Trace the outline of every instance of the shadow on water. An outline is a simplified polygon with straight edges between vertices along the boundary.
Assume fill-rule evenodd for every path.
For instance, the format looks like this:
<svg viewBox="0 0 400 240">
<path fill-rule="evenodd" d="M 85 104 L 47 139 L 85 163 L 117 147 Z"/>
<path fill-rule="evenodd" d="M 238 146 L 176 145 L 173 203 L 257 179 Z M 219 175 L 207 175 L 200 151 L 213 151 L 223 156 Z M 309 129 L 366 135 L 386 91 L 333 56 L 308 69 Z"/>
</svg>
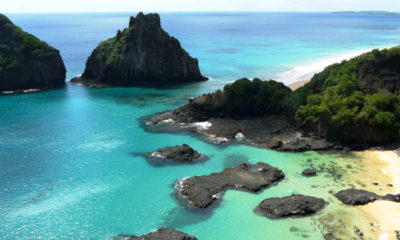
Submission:
<svg viewBox="0 0 400 240">
<path fill-rule="evenodd" d="M 176 200 L 177 206 L 173 208 L 167 213 L 162 221 L 162 225 L 166 227 L 173 228 L 181 228 L 185 226 L 193 225 L 207 220 L 212 217 L 212 215 L 215 209 L 220 206 L 221 202 L 220 199 L 216 201 L 210 206 L 206 208 L 201 209 L 190 206 L 188 202 L 180 196 L 175 183 L 170 186 L 174 189 L 172 194 L 172 198 Z"/>
<path fill-rule="evenodd" d="M 244 163 L 249 164 L 251 164 L 250 160 L 247 156 L 239 154 L 229 154 L 231 155 L 226 155 L 223 160 L 223 164 L 224 168 L 230 168 L 235 167 L 239 165 Z"/>
<path fill-rule="evenodd" d="M 113 97 L 113 98 L 117 104 L 125 104 L 132 105 L 140 107 L 145 107 L 151 105 L 162 105 L 160 104 L 169 105 L 178 105 L 184 103 L 185 100 L 183 100 L 180 98 L 176 98 L 175 96 L 171 96 L 166 94 L 148 93 L 149 94 L 129 95 L 125 95 L 117 96 Z"/>
</svg>

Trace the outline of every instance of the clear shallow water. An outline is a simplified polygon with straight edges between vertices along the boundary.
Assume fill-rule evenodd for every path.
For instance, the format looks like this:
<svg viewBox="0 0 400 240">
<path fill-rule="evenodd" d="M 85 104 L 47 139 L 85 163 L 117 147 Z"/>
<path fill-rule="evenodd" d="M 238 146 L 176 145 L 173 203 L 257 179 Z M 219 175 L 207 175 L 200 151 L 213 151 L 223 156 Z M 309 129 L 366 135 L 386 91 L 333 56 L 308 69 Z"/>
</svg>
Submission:
<svg viewBox="0 0 400 240">
<path fill-rule="evenodd" d="M 304 233 L 311 239 L 320 239 L 322 232 L 327 232 L 319 223 L 332 212 L 337 218 L 342 213 L 348 217 L 360 216 L 356 210 L 339 205 L 328 191 L 343 188 L 344 180 L 333 181 L 332 174 L 325 173 L 316 178 L 307 179 L 300 176 L 300 172 L 311 164 L 334 164 L 344 175 L 353 173 L 344 167 L 350 162 L 356 171 L 362 171 L 360 159 L 328 154 L 307 153 L 301 154 L 282 153 L 240 145 L 222 147 L 209 144 L 189 134 L 158 134 L 146 132 L 140 124 L 139 119 L 150 114 L 174 108 L 186 102 L 187 98 L 211 91 L 236 78 L 260 76 L 270 77 L 291 67 L 293 63 L 331 55 L 335 53 L 393 44 L 398 41 L 400 24 L 397 17 L 278 13 L 251 14 L 247 13 L 223 14 L 162 14 L 163 27 L 172 35 L 176 36 L 192 55 L 199 58 L 203 73 L 213 79 L 208 82 L 182 86 L 177 89 L 153 89 L 131 88 L 93 89 L 70 85 L 63 89 L 30 94 L 0 97 L 0 239 L 107 239 L 120 233 L 143 234 L 161 226 L 173 227 L 203 239 L 300 239 Z M 68 78 L 81 74 L 87 57 L 99 41 L 112 36 L 119 29 L 127 25 L 129 14 L 48 14 L 44 15 L 9 15 L 13 21 L 61 50 L 68 69 Z M 217 208 L 212 211 L 189 211 L 175 199 L 173 184 L 183 177 L 212 173 L 245 162 L 254 163 L 264 161 L 285 171 L 287 178 L 282 183 L 258 194 L 228 190 Z M 300 193 L 323 197 L 331 203 L 321 214 L 311 218 L 299 219 L 271 220 L 254 214 L 253 210 L 259 202 L 268 197 L 286 196 L 293 193 Z M 210 156 L 209 161 L 196 165 L 154 167 L 136 153 L 149 152 L 161 147 L 189 143 L 200 152 Z M 291 225 L 300 228 L 300 232 L 289 232 Z"/>
</svg>

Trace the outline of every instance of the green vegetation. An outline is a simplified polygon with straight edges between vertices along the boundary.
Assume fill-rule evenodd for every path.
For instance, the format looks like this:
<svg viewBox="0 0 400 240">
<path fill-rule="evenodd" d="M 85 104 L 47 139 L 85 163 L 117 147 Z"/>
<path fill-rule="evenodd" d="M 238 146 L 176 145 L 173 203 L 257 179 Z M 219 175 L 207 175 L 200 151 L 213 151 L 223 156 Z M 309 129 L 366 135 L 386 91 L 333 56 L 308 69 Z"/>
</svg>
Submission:
<svg viewBox="0 0 400 240">
<path fill-rule="evenodd" d="M 224 117 L 242 118 L 251 117 L 264 116 L 270 114 L 275 114 L 282 113 L 285 107 L 282 100 L 291 94 L 291 90 L 282 83 L 271 80 L 269 81 L 262 81 L 259 79 L 250 80 L 245 77 L 225 86 L 223 91 L 220 90 L 212 94 L 205 95 L 202 99 L 204 104 L 206 103 L 208 111 L 212 110 L 217 116 Z"/>
<path fill-rule="evenodd" d="M 316 75 L 309 83 L 294 93 L 296 99 L 303 104 L 296 110 L 296 119 L 310 123 L 317 123 L 322 126 L 328 131 L 346 131 L 353 129 L 372 131 L 380 130 L 397 135 L 400 129 L 400 96 L 397 91 L 391 92 L 386 89 L 380 88 L 375 89 L 376 93 L 366 93 L 360 83 L 364 80 L 359 78 L 358 74 L 364 63 L 368 62 L 372 62 L 379 66 L 381 62 L 387 61 L 396 56 L 400 56 L 400 47 L 380 51 L 376 50 L 342 63 L 330 66 L 321 73 Z M 386 79 L 380 78 L 374 84 L 385 86 Z M 377 69 L 376 73 L 385 69 Z"/>
<path fill-rule="evenodd" d="M 9 74 L 16 73 L 23 69 L 25 70 L 29 68 L 27 61 L 35 60 L 45 60 L 53 57 L 57 55 L 58 51 L 53 48 L 46 43 L 40 40 L 34 36 L 25 32 L 15 25 L 5 16 L 0 14 L 0 74 Z"/>
<path fill-rule="evenodd" d="M 224 107 L 224 116 L 246 117 L 285 113 L 292 116 L 301 123 L 313 127 L 322 135 L 329 135 L 349 140 L 368 141 L 375 141 L 389 140 L 399 136 L 400 126 L 400 47 L 383 50 L 375 50 L 339 64 L 335 64 L 328 67 L 322 72 L 314 76 L 309 83 L 293 92 L 282 84 L 272 80 L 268 81 L 241 79 L 226 86 L 223 91 L 217 91 L 208 100 Z"/>
<path fill-rule="evenodd" d="M 271 80 L 269 81 L 262 81 L 259 79 L 250 80 L 245 78 L 236 81 L 233 83 L 225 86 L 223 92 L 224 101 L 228 103 L 229 110 L 233 112 L 246 112 L 251 115 L 260 115 L 278 113 L 285 109 L 282 100 L 282 99 L 286 98 L 292 91 L 282 83 Z"/>
</svg>

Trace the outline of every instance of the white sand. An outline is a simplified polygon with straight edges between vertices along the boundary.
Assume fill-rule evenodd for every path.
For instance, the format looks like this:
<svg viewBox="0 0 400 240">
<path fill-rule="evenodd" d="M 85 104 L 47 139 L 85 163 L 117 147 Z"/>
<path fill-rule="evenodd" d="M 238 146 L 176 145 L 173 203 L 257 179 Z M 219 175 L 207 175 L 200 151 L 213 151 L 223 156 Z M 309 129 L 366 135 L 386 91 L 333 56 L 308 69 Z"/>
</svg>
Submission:
<svg viewBox="0 0 400 240">
<path fill-rule="evenodd" d="M 400 204 L 392 202 L 386 201 L 377 201 L 367 205 L 358 207 L 374 218 L 380 226 L 381 233 L 378 239 L 381 240 L 391 239 L 395 239 L 395 231 L 400 229 Z M 386 195 L 390 193 L 395 194 L 400 194 L 400 156 L 396 152 L 392 151 L 367 151 L 366 154 L 379 161 L 377 165 L 381 168 L 382 173 L 390 178 L 391 182 L 394 186 L 391 192 L 385 192 Z"/>
<path fill-rule="evenodd" d="M 365 49 L 363 50 L 359 50 L 337 55 L 335 56 L 320 59 L 316 59 L 306 62 L 294 67 L 288 71 L 283 72 L 276 75 L 273 79 L 282 82 L 287 85 L 295 89 L 302 86 L 310 80 L 315 74 L 323 71 L 327 66 L 344 61 L 344 60 L 348 60 L 355 57 L 367 52 L 371 51 L 373 49 Z"/>
</svg>

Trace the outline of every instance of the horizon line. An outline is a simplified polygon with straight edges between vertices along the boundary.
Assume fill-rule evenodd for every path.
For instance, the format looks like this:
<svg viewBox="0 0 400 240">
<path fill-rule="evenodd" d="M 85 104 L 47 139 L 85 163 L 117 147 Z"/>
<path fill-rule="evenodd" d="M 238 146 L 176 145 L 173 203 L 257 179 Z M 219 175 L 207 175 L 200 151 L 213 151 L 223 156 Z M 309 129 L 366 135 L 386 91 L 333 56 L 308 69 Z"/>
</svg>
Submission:
<svg viewBox="0 0 400 240">
<path fill-rule="evenodd" d="M 322 11 L 283 11 L 279 10 L 273 11 L 275 10 L 269 11 L 228 11 L 215 10 L 187 11 L 151 11 L 139 10 L 127 11 L 122 11 L 68 11 L 64 12 L 60 11 L 44 12 L 28 12 L 30 11 L 24 12 L 18 11 L 2 12 L 2 14 L 78 14 L 101 13 L 137 13 L 141 12 L 148 13 L 325 13 L 346 12 L 379 12 L 396 13 L 400 13 L 400 11 L 375 10 L 344 10 Z"/>
</svg>

